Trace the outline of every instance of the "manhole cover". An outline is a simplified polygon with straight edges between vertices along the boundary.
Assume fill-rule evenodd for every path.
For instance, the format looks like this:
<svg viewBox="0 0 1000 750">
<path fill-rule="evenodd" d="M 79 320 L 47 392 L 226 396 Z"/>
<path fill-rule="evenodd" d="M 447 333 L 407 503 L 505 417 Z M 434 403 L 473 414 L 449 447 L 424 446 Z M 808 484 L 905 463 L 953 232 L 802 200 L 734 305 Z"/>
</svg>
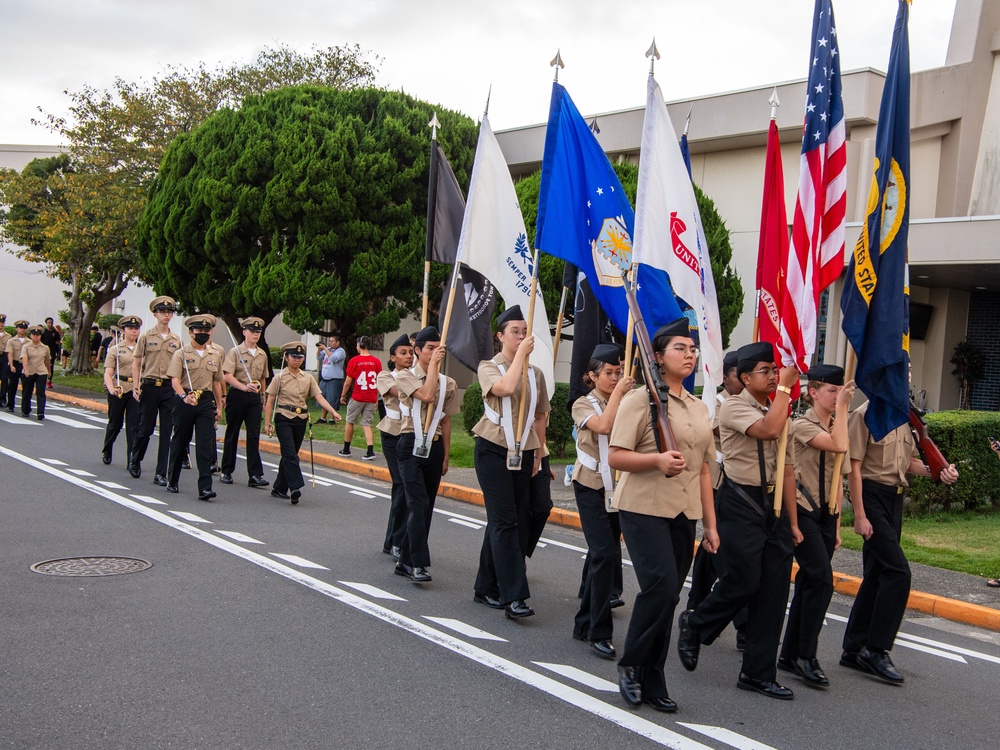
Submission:
<svg viewBox="0 0 1000 750">
<path fill-rule="evenodd" d="M 151 567 L 152 563 L 141 559 L 121 557 L 100 556 L 63 558 L 40 562 L 31 566 L 32 571 L 47 575 L 85 577 L 106 576 L 139 572 Z"/>
</svg>

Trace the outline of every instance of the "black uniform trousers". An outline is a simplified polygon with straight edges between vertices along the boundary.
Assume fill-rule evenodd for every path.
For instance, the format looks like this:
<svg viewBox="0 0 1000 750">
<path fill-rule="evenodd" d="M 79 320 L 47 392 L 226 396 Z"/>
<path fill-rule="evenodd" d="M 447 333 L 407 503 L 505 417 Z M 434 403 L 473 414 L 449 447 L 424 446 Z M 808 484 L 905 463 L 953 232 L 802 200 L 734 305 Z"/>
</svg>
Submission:
<svg viewBox="0 0 1000 750">
<path fill-rule="evenodd" d="M 484 494 L 487 522 L 474 591 L 478 594 L 499 598 L 504 604 L 531 597 L 526 574 L 525 560 L 530 540 L 531 501 L 530 496 L 531 473 L 534 463 L 534 450 L 522 451 L 520 467 L 514 471 L 507 469 L 507 449 L 477 436 L 474 455 L 477 478 Z"/>
<path fill-rule="evenodd" d="M 155 475 L 167 476 L 168 461 L 174 422 L 174 411 L 178 403 L 177 395 L 173 390 L 169 379 L 163 379 L 160 387 L 150 383 L 142 383 L 139 404 L 140 419 L 130 463 L 140 464 L 144 458 L 153 431 L 159 419 L 159 439 Z"/>
<path fill-rule="evenodd" d="M 551 498 L 551 479 L 549 456 L 544 456 L 541 461 L 539 471 L 529 482 L 529 504 L 528 541 L 525 550 L 526 557 L 531 557 L 543 532 L 549 516 L 553 507 L 553 502 Z"/>
<path fill-rule="evenodd" d="M 574 634 L 580 638 L 592 641 L 611 639 L 613 632 L 613 625 L 610 601 L 614 593 L 616 560 L 616 549 L 620 557 L 620 539 L 621 531 L 617 512 L 611 513 L 606 511 L 604 489 L 596 490 L 574 481 L 573 487 L 582 527 L 587 542 L 589 563 L 581 597 L 580 606 L 574 621 Z"/>
<path fill-rule="evenodd" d="M 22 383 L 23 362 L 15 361 L 13 368 L 9 368 L 8 372 L 6 392 L 6 400 L 0 404 L 5 407 L 9 411 L 13 412 L 15 408 L 15 403 L 18 385 Z M 4 357 L 6 360 L 6 353 Z"/>
<path fill-rule="evenodd" d="M 833 581 L 832 558 L 836 544 L 836 536 L 839 514 L 831 515 L 826 508 L 806 511 L 801 505 L 798 509 L 798 524 L 804 540 L 794 547 L 794 557 L 799 566 L 794 583 L 794 592 L 789 609 L 781 651 L 782 656 L 789 659 L 802 658 L 807 659 L 816 657 L 819 637 L 826 612 L 834 591 Z"/>
<path fill-rule="evenodd" d="M 789 522 L 786 516 L 774 518 L 770 494 L 763 493 L 759 486 L 738 485 L 754 503 L 738 495 L 735 485 L 727 479 L 718 493 L 717 527 L 720 539 L 721 576 L 711 592 L 690 616 L 689 623 L 704 644 L 711 644 L 743 607 L 747 606 L 746 646 L 743 656 L 743 673 L 751 679 L 773 681 L 776 676 L 776 659 L 788 595 L 792 557 L 792 546 Z"/>
<path fill-rule="evenodd" d="M 402 433 L 397 444 L 397 458 L 405 494 L 406 514 L 406 524 L 400 560 L 403 564 L 418 567 L 427 567 L 431 565 L 428 538 L 436 497 L 441 480 L 444 457 L 444 443 L 441 439 L 431 441 L 429 455 L 425 458 L 419 458 L 413 455 L 415 433 Z"/>
<path fill-rule="evenodd" d="M 910 566 L 900 545 L 902 518 L 902 494 L 898 494 L 895 486 L 882 484 L 866 479 L 863 483 L 863 499 L 865 514 L 872 527 L 872 537 L 863 543 L 863 579 L 851 610 L 843 643 L 844 651 L 856 652 L 866 647 L 890 651 L 905 613 L 911 582 Z"/>
<path fill-rule="evenodd" d="M 383 549 L 388 552 L 393 547 L 402 547 L 406 529 L 407 516 L 405 492 L 402 477 L 400 473 L 397 451 L 399 437 L 380 430 L 382 438 L 382 452 L 386 460 L 392 482 L 391 493 L 391 503 Z"/>
<path fill-rule="evenodd" d="M 616 566 L 614 570 L 614 579 L 613 596 L 621 596 L 624 589 L 623 585 L 622 560 L 620 540 L 615 549 Z M 580 586 L 578 591 L 577 598 L 582 598 L 585 585 L 588 577 L 591 558 L 589 550 L 584 559 L 584 563 L 582 567 L 581 580 Z"/>
<path fill-rule="evenodd" d="M 263 477 L 264 471 L 259 449 L 260 431 L 263 410 L 261 395 L 230 388 L 228 392 L 225 407 L 227 425 L 225 433 L 221 470 L 222 474 L 234 474 L 240 428 L 245 424 L 246 434 L 246 451 L 248 477 Z"/>
<path fill-rule="evenodd" d="M 0 408 L 6 408 L 8 396 L 8 385 L 12 378 L 7 356 L 4 352 L 0 351 Z"/>
<path fill-rule="evenodd" d="M 642 692 L 644 697 L 668 697 L 664 674 L 664 665 L 669 648 L 672 622 L 684 580 L 692 562 L 696 522 L 687 519 L 683 513 L 672 519 L 620 510 L 619 514 L 621 527 L 640 589 L 635 601 L 619 667 L 642 667 Z"/>
<path fill-rule="evenodd" d="M 31 410 L 31 403 L 33 392 L 35 396 L 37 416 L 44 417 L 46 399 L 47 373 L 42 372 L 34 375 L 26 376 L 22 375 L 22 393 L 21 410 L 22 414 L 26 416 L 30 414 Z"/>
<path fill-rule="evenodd" d="M 307 419 L 298 418 L 289 418 L 278 412 L 274 417 L 274 430 L 280 444 L 280 458 L 278 470 L 273 489 L 281 493 L 285 493 L 289 490 L 301 489 L 305 483 L 300 466 L 299 453 L 308 425 Z"/>
<path fill-rule="evenodd" d="M 692 581 L 687 602 L 687 610 L 696 609 L 712 589 L 721 574 L 721 561 L 718 555 L 708 552 L 702 543 L 696 551 L 691 572 Z M 741 632 L 746 629 L 747 611 L 745 606 L 733 619 L 733 625 L 736 630 Z M 718 490 L 714 490 L 713 494 L 715 507 L 718 513 L 718 504 L 717 500 Z"/>
<path fill-rule="evenodd" d="M 108 413 L 108 421 L 102 453 L 111 459 L 114 445 L 124 425 L 126 442 L 126 457 L 132 454 L 139 417 L 138 404 L 134 398 L 133 393 L 129 391 L 120 397 L 107 393 Z"/>
<path fill-rule="evenodd" d="M 188 405 L 175 395 L 175 407 L 172 433 L 169 445 L 169 465 L 168 484 L 177 488 L 183 462 L 188 453 L 188 447 L 193 435 L 195 440 L 195 454 L 198 473 L 198 493 L 212 490 L 212 466 L 215 456 L 215 424 L 216 402 L 212 392 L 203 392 L 196 406 Z M 161 444 L 163 434 L 161 421 Z"/>
</svg>

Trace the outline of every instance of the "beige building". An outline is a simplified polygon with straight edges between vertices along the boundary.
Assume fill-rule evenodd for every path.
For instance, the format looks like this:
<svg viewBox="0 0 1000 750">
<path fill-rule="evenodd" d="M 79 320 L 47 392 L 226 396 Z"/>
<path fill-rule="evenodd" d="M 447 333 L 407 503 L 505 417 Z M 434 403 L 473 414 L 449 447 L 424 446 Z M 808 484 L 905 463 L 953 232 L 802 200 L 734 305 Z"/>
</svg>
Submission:
<svg viewBox="0 0 1000 750">
<path fill-rule="evenodd" d="M 1000 409 L 1000 56 L 1000 0 L 958 0 L 945 65 L 911 75 L 910 275 L 912 301 L 932 308 L 925 338 L 911 342 L 914 391 L 926 390 L 926 405 L 933 410 L 957 408 L 960 388 L 949 364 L 955 345 L 967 337 L 987 354 L 987 375 L 973 389 L 974 408 Z M 735 265 L 746 292 L 745 310 L 732 337 L 733 347 L 751 340 L 757 248 L 771 91 L 776 87 L 782 105 L 778 114 L 785 178 L 786 206 L 791 218 L 796 198 L 806 80 L 802 79 L 667 104 L 677 133 L 694 105 L 689 135 L 693 180 L 712 198 L 731 231 Z M 866 68 L 842 73 L 848 156 L 847 260 L 859 233 L 871 179 L 877 123 L 884 73 Z M 600 128 L 599 141 L 612 160 L 638 161 L 644 110 L 640 108 L 596 115 Z M 497 136 L 514 176 L 530 173 L 541 167 L 545 133 L 545 123 L 499 132 Z M 844 363 L 847 342 L 840 329 L 839 302 L 843 279 L 832 288 L 822 348 L 823 361 Z M 661 65 L 659 76 L 670 75 Z"/>
</svg>

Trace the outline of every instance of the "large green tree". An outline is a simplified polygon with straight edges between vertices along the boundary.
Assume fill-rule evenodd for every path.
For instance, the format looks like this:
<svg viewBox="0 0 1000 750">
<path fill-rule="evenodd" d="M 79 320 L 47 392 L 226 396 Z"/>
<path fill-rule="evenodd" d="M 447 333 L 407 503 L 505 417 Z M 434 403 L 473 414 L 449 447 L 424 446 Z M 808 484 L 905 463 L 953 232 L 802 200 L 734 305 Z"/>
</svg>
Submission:
<svg viewBox="0 0 1000 750">
<path fill-rule="evenodd" d="M 723 346 L 728 349 L 731 333 L 737 323 L 743 307 L 744 296 L 740 279 L 731 265 L 732 251 L 730 233 L 712 200 L 695 184 L 695 192 L 706 237 L 718 299 Z M 558 313 L 564 264 L 561 259 L 543 254 L 539 269 L 539 283 L 542 289 L 549 320 L 554 322 Z M 529 239 L 534 241 L 541 175 L 540 171 L 519 180 L 515 185 L 520 206 L 524 216 Z M 628 162 L 617 162 L 613 166 L 631 204 L 635 205 L 638 177 L 638 167 Z"/>
<path fill-rule="evenodd" d="M 178 137 L 168 150 L 138 229 L 139 262 L 158 291 L 175 294 L 183 306 L 211 311 L 232 322 L 239 315 L 256 314 L 268 319 L 281 311 L 287 324 L 298 330 L 321 331 L 328 319 L 348 336 L 394 331 L 406 314 L 419 312 L 425 231 L 432 106 L 401 93 L 370 89 L 341 91 L 301 85 L 245 100 L 240 110 L 221 110 L 192 132 Z M 461 114 L 438 109 L 438 137 L 462 184 L 467 184 L 477 137 L 476 123 Z"/>
</svg>

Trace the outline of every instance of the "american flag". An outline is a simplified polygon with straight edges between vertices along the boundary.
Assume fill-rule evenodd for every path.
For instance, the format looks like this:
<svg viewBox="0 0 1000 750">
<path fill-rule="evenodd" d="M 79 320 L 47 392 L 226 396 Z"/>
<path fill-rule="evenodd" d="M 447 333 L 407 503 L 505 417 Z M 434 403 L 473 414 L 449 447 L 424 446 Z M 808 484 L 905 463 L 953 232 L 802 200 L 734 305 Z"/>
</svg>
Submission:
<svg viewBox="0 0 1000 750">
<path fill-rule="evenodd" d="M 816 0 L 812 33 L 812 49 L 806 101 L 798 196 L 794 216 L 786 279 L 790 304 L 782 308 L 782 347 L 802 373 L 809 368 L 816 345 L 819 293 L 838 278 L 844 267 L 846 188 L 846 137 L 837 34 L 831 0 Z"/>
</svg>

